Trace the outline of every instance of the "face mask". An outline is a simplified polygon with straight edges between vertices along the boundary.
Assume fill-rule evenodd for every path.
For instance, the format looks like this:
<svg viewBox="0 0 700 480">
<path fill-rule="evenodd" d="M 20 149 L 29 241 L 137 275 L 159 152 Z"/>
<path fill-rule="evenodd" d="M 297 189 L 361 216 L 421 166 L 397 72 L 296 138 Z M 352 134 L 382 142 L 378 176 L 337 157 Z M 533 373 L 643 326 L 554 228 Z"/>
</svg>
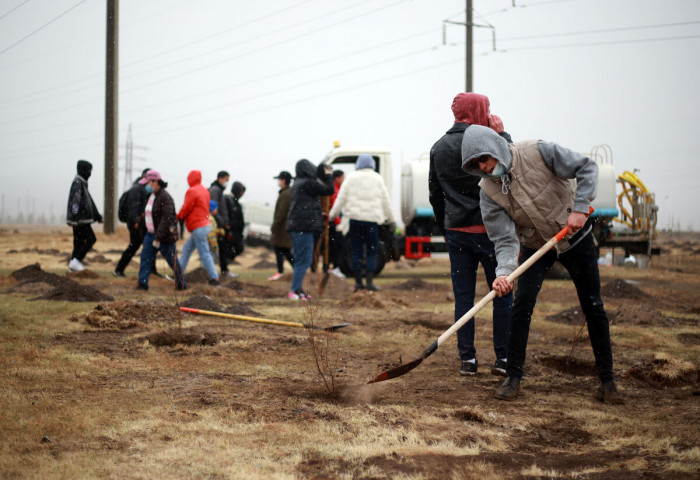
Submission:
<svg viewBox="0 0 700 480">
<path fill-rule="evenodd" d="M 488 174 L 489 177 L 500 177 L 506 173 L 505 168 L 501 163 L 497 163 L 497 164 L 492 173 Z"/>
<path fill-rule="evenodd" d="M 145 188 L 146 192 L 149 194 L 153 193 L 153 187 L 150 185 L 146 185 Z"/>
</svg>

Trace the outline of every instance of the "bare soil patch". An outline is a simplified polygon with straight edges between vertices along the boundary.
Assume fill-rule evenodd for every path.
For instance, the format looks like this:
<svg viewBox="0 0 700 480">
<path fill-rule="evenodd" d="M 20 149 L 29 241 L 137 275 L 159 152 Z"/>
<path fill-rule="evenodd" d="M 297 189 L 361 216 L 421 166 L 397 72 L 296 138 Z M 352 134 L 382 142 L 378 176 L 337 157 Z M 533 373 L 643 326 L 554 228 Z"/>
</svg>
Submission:
<svg viewBox="0 0 700 480">
<path fill-rule="evenodd" d="M 145 337 L 151 344 L 157 347 L 169 347 L 179 345 L 210 346 L 216 345 L 220 340 L 220 335 L 210 332 L 199 327 L 194 327 L 183 329 L 172 329 L 167 331 L 163 331 L 150 334 Z"/>
<path fill-rule="evenodd" d="M 594 362 L 583 360 L 568 356 L 543 356 L 538 359 L 539 363 L 562 373 L 577 376 L 594 376 L 596 373 Z"/>
<path fill-rule="evenodd" d="M 615 279 L 601 287 L 601 293 L 603 297 L 613 299 L 611 298 L 622 299 L 635 299 L 646 298 L 649 296 L 637 287 L 622 279 Z"/>
<path fill-rule="evenodd" d="M 137 327 L 143 327 L 148 324 L 160 322 L 174 322 L 182 314 L 177 308 L 161 300 L 156 300 L 139 301 L 119 300 L 111 302 L 98 304 L 91 312 L 84 316 L 83 320 L 90 325 L 97 328 L 122 330 Z"/>
</svg>

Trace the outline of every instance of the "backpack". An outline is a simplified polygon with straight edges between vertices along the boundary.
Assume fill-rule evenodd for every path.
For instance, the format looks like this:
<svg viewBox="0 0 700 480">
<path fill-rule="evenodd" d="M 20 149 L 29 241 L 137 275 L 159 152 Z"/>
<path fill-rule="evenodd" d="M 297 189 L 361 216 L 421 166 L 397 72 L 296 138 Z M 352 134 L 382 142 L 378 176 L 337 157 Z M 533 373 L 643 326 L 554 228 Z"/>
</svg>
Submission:
<svg viewBox="0 0 700 480">
<path fill-rule="evenodd" d="M 126 190 L 121 196 L 118 203 L 118 217 L 119 221 L 126 223 L 128 220 L 128 198 L 129 190 Z"/>
</svg>

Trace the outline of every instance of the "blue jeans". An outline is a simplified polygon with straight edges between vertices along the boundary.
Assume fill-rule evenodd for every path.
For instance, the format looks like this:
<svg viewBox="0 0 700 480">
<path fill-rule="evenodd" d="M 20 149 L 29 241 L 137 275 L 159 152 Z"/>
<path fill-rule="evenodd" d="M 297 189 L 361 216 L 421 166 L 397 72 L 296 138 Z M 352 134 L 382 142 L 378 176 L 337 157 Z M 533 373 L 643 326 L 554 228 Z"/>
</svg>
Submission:
<svg viewBox="0 0 700 480">
<path fill-rule="evenodd" d="M 366 260 L 365 271 L 373 274 L 376 270 L 379 240 L 378 226 L 376 222 L 371 222 L 354 220 L 350 220 L 349 227 L 349 234 L 351 242 L 352 252 L 352 268 L 356 275 L 362 270 L 363 250 L 366 245 Z"/>
<path fill-rule="evenodd" d="M 145 235 L 141 252 L 140 269 L 139 268 L 138 283 L 148 287 L 148 281 L 155 258 L 158 251 L 162 254 L 168 264 L 174 272 L 176 286 L 181 289 L 186 287 L 185 281 L 182 273 L 183 271 L 177 259 L 177 254 L 176 243 L 162 244 L 156 249 L 153 244 L 155 238 L 154 234 L 147 232 Z"/>
<path fill-rule="evenodd" d="M 302 289 L 304 277 L 307 270 L 310 266 L 312 262 L 314 243 L 314 236 L 313 232 L 303 231 L 290 231 L 289 233 L 292 239 L 294 251 L 294 259 L 291 291 L 296 292 Z"/>
<path fill-rule="evenodd" d="M 495 254 L 494 245 L 485 233 L 469 233 L 447 230 L 445 236 L 448 247 L 451 269 L 451 275 L 455 300 L 455 322 L 473 307 L 474 303 L 478 264 L 482 264 L 484 270 L 489 292 L 496 277 L 495 271 L 497 264 Z M 507 357 L 508 349 L 509 325 L 512 302 L 512 293 L 502 297 L 496 297 L 493 302 L 493 342 L 496 359 L 502 359 Z M 476 350 L 474 346 L 475 328 L 475 320 L 473 317 L 457 331 L 458 348 L 460 359 L 465 361 L 476 357 Z"/>
<path fill-rule="evenodd" d="M 207 272 L 210 279 L 217 279 L 218 277 L 207 237 L 211 229 L 209 225 L 195 229 L 191 232 L 181 251 L 180 262 L 183 274 L 185 272 L 191 255 L 196 248 L 203 266 Z"/>
<path fill-rule="evenodd" d="M 613 381 L 613 362 L 608 320 L 601 297 L 599 273 L 593 235 L 588 233 L 576 246 L 558 256 L 554 250 L 550 250 L 521 275 L 517 283 L 517 289 L 510 322 L 510 338 L 508 348 L 508 364 L 506 372 L 508 376 L 522 377 L 531 319 L 537 297 L 546 275 L 556 260 L 563 264 L 570 274 L 576 288 L 582 310 L 585 316 L 590 340 L 593 350 L 597 373 L 602 382 Z M 523 246 L 521 264 L 537 251 Z"/>
</svg>

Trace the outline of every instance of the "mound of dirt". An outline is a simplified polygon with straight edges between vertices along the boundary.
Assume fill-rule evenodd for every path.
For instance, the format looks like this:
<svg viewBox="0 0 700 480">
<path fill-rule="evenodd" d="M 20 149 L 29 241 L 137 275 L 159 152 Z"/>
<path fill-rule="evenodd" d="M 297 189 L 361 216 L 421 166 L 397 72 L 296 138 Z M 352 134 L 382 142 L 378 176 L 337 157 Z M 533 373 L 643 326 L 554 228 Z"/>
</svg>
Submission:
<svg viewBox="0 0 700 480">
<path fill-rule="evenodd" d="M 27 288 L 25 286 L 30 283 L 40 283 L 49 284 L 55 288 L 38 297 L 33 298 L 29 300 L 53 300 L 81 302 L 106 301 L 111 301 L 115 299 L 111 296 L 89 286 L 84 286 L 67 277 L 62 277 L 42 270 L 38 262 L 32 265 L 28 265 L 16 271 L 11 273 L 12 277 L 21 282 L 17 287 Z"/>
<path fill-rule="evenodd" d="M 645 325 L 656 326 L 673 326 L 675 323 L 650 305 L 645 303 L 632 303 L 618 307 L 615 311 L 609 312 L 609 318 L 612 323 Z"/>
<path fill-rule="evenodd" d="M 247 268 L 254 269 L 276 269 L 277 267 L 276 263 L 268 261 L 269 260 L 263 259 Z"/>
<path fill-rule="evenodd" d="M 585 317 L 580 307 L 577 306 L 560 312 L 556 314 L 547 316 L 545 320 L 571 325 L 582 325 L 585 321 Z"/>
<path fill-rule="evenodd" d="M 208 283 L 209 279 L 209 275 L 203 267 L 199 267 L 189 273 L 185 273 L 185 279 L 188 284 L 193 283 Z"/>
<path fill-rule="evenodd" d="M 55 286 L 41 281 L 37 282 L 31 281 L 25 281 L 7 290 L 8 293 L 16 293 L 36 295 L 43 295 L 53 290 Z"/>
<path fill-rule="evenodd" d="M 445 289 L 446 287 L 443 285 L 426 282 L 423 280 L 418 278 L 414 278 L 398 284 L 389 287 L 389 289 L 394 290 L 410 291 L 417 290 L 425 290 L 440 291 Z"/>
<path fill-rule="evenodd" d="M 61 277 L 52 273 L 46 272 L 42 270 L 39 263 L 29 265 L 25 266 L 20 269 L 15 271 L 10 274 L 15 280 L 25 283 L 26 282 L 42 282 L 47 283 L 55 287 L 56 286 L 69 280 L 64 277 Z"/>
<path fill-rule="evenodd" d="M 658 352 L 645 362 L 634 367 L 629 370 L 628 374 L 638 379 L 643 380 L 651 384 L 661 386 L 678 386 L 686 384 L 695 384 L 698 380 L 698 368 L 690 362 L 678 359 L 667 353 L 663 352 Z"/>
<path fill-rule="evenodd" d="M 689 345 L 700 345 L 700 334 L 696 333 L 682 333 L 677 335 L 678 341 L 684 344 Z"/>
<path fill-rule="evenodd" d="M 220 340 L 220 336 L 197 327 L 187 329 L 174 329 L 167 331 L 156 332 L 145 337 L 151 345 L 158 347 L 166 346 L 185 345 L 214 346 Z"/>
<path fill-rule="evenodd" d="M 601 288 L 602 297 L 620 299 L 639 299 L 648 297 L 648 295 L 636 287 L 624 280 L 620 279 L 614 279 Z"/>
<path fill-rule="evenodd" d="M 539 363 L 560 372 L 576 376 L 596 376 L 595 364 L 591 361 L 586 361 L 567 356 L 544 356 L 539 358 Z"/>
<path fill-rule="evenodd" d="M 181 306 L 191 308 L 240 315 L 258 316 L 261 315 L 246 304 L 242 303 L 225 307 L 221 305 L 211 298 L 205 295 L 200 295 L 189 298 L 181 304 Z"/>
<path fill-rule="evenodd" d="M 95 308 L 84 317 L 85 322 L 97 328 L 116 330 L 120 330 L 143 326 L 146 324 L 165 321 L 175 321 L 180 313 L 177 308 L 168 304 L 161 300 L 137 301 L 120 300 L 118 301 L 98 304 Z"/>
</svg>

